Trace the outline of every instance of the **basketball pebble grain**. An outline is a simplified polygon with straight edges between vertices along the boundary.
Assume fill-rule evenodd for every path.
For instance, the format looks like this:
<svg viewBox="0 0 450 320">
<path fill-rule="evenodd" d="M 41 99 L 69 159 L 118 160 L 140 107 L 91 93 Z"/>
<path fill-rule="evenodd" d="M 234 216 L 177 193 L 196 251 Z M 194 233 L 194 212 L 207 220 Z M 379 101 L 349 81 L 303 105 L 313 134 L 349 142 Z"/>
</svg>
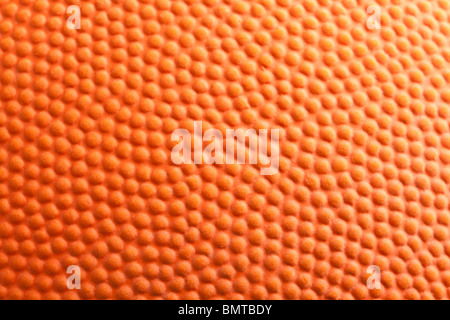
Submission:
<svg viewBox="0 0 450 320">
<path fill-rule="evenodd" d="M 227 0 L 127 0 L 69 1 L 81 9 L 80 29 L 68 29 L 65 1 L 2 0 L 0 4 L 0 299 L 449 299 L 450 278 L 449 202 L 450 116 L 450 3 L 445 0 L 304 0 Z M 204 129 L 280 129 L 280 165 L 277 173 L 262 176 L 260 164 L 173 164 L 171 135 L 177 128 L 193 130 L 195 121 L 201 121 Z M 72 264 L 81 268 L 81 290 L 66 287 L 67 269 Z M 376 4 L 380 10 L 380 29 L 369 28 L 367 7 Z M 368 288 L 369 266 L 380 267 L 382 288 Z"/>
</svg>

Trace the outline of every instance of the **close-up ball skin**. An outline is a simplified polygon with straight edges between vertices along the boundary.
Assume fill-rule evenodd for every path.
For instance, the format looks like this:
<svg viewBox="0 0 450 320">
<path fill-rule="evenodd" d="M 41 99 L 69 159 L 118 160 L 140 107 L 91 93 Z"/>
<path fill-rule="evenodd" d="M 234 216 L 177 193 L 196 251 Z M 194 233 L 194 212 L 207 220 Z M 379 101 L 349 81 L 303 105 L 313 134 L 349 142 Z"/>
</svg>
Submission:
<svg viewBox="0 0 450 320">
<path fill-rule="evenodd" d="M 169 300 L 174 299 L 230 299 L 245 300 L 450 299 L 450 122 L 450 0 L 107 0 L 0 0 L 0 300 L 97 299 Z M 202 136 L 211 128 L 224 136 L 228 130 L 278 131 L 278 147 L 270 146 L 267 156 L 280 152 L 276 172 L 262 175 L 265 158 L 251 163 L 251 144 L 244 141 L 244 163 L 209 163 L 202 152 L 198 161 L 180 164 L 173 160 L 174 133 L 181 129 L 192 134 L 189 146 L 195 146 L 199 122 Z M 79 275 L 79 285 L 70 286 L 73 275 Z"/>
</svg>

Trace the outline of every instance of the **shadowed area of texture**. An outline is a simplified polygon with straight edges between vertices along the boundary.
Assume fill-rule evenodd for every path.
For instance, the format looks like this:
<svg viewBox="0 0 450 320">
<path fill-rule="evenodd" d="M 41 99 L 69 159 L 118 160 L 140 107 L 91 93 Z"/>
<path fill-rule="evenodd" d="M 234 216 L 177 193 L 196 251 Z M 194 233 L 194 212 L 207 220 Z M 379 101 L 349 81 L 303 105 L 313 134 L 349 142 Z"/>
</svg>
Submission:
<svg viewBox="0 0 450 320">
<path fill-rule="evenodd" d="M 449 209 L 450 161 L 450 2 L 445 0 L 340 0 L 173 1 L 165 0 L 94 0 L 90 1 L 0 0 L 0 299 L 449 299 L 450 273 Z M 202 121 L 203 129 L 280 129 L 280 172 L 269 176 L 261 175 L 257 164 L 173 165 L 171 133 L 180 127 L 193 131 L 194 121 Z M 81 268 L 81 289 L 68 290 L 66 269 L 73 264 Z M 81 29 L 69 30 L 67 7 L 73 4 L 81 8 Z M 369 289 L 366 284 L 373 264 L 381 269 L 381 289 Z M 380 29 L 367 28 L 369 5 L 380 7 Z"/>
</svg>

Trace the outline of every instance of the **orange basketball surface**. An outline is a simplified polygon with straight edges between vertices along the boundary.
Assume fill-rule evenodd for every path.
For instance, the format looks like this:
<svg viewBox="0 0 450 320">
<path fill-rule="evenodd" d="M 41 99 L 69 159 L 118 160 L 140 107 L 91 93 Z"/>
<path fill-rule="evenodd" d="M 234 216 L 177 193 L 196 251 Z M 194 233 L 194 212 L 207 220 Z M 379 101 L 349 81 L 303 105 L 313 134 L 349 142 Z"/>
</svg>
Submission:
<svg viewBox="0 0 450 320">
<path fill-rule="evenodd" d="M 90 1 L 0 0 L 0 299 L 448 299 L 450 282 L 449 196 L 450 176 L 450 2 L 446 0 L 259 0 L 251 1 L 229 0 L 94 0 Z M 261 176 L 258 164 L 174 164 L 171 158 L 173 131 L 181 127 L 192 131 L 194 121 L 201 121 L 205 129 L 280 129 L 280 159 L 278 173 Z M 80 289 L 68 288 L 68 266 L 80 267 Z M 69 5 L 80 7 L 80 29 L 68 28 Z M 370 265 L 380 268 L 379 288 L 369 289 Z M 379 7 L 379 28 L 370 28 L 368 7 Z"/>
</svg>

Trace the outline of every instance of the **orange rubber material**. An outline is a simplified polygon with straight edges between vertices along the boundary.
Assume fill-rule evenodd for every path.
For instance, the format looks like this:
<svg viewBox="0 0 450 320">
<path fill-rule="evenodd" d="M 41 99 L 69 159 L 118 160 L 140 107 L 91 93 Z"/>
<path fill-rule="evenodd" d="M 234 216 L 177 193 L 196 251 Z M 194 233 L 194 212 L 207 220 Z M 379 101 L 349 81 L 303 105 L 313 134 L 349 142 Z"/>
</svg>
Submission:
<svg viewBox="0 0 450 320">
<path fill-rule="evenodd" d="M 90 1 L 0 0 L 0 299 L 448 299 L 450 282 L 449 197 L 450 175 L 450 2 L 446 0 L 258 0 L 252 1 L 230 0 L 94 0 Z M 263 177 L 255 164 L 173 165 L 171 133 L 177 128 L 192 128 L 194 121 L 202 121 L 203 129 L 280 128 L 280 172 Z M 68 29 L 66 7 L 74 4 L 81 8 L 81 29 Z M 81 269 L 81 289 L 69 289 L 67 268 L 73 264 Z M 368 6 L 376 4 L 380 7 L 380 29 L 367 28 Z M 381 270 L 380 288 L 368 289 L 369 265 Z"/>
</svg>

